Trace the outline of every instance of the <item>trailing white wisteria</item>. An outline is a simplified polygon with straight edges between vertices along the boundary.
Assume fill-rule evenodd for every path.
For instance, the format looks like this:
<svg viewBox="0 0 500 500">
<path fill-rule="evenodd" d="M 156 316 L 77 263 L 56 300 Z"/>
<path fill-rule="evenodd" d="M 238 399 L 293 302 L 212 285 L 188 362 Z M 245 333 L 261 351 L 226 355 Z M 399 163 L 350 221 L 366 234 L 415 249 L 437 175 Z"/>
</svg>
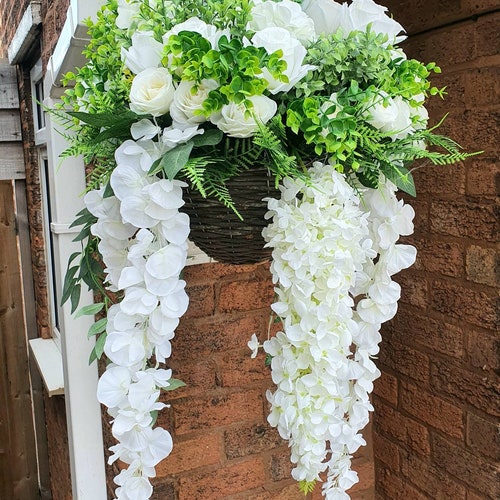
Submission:
<svg viewBox="0 0 500 500">
<path fill-rule="evenodd" d="M 148 174 L 154 159 L 139 143 L 127 141 L 116 150 L 117 165 L 110 179 L 114 195 L 105 197 L 104 188 L 88 192 L 85 197 L 86 207 L 98 220 L 91 228 L 92 234 L 99 238 L 98 248 L 105 266 L 107 289 L 121 295 L 121 300 L 108 308 L 105 339 L 103 350 L 110 362 L 98 383 L 97 398 L 107 407 L 112 419 L 112 433 L 119 443 L 111 448 L 110 464 L 118 459 L 129 465 L 115 478 L 117 499 L 126 500 L 142 500 L 150 497 L 153 489 L 148 478 L 155 477 L 155 466 L 172 451 L 172 438 L 166 429 L 154 426 L 154 415 L 167 405 L 159 402 L 160 391 L 179 387 L 179 382 L 171 378 L 171 370 L 159 368 L 159 363 L 164 362 L 171 354 L 171 340 L 178 324 L 188 305 L 185 283 L 179 276 L 186 263 L 189 217 L 178 210 L 183 204 L 182 189 L 184 182 L 162 179 Z"/>
<path fill-rule="evenodd" d="M 387 181 L 376 190 L 361 187 L 353 188 L 342 175 L 328 166 L 317 162 L 311 170 L 310 183 L 287 179 L 281 188 L 281 200 L 270 199 L 268 217 L 273 220 L 263 232 L 269 246 L 273 248 L 271 268 L 278 298 L 271 308 L 282 321 L 283 331 L 264 343 L 264 351 L 272 357 L 271 368 L 276 391 L 268 393 L 271 410 L 268 420 L 290 444 L 292 461 L 295 465 L 292 474 L 307 492 L 320 478 L 320 473 L 327 471 L 324 493 L 328 500 L 349 498 L 346 492 L 358 479 L 356 473 L 350 469 L 351 455 L 365 442 L 360 433 L 369 420 L 369 412 L 373 410 L 369 398 L 375 380 L 380 373 L 372 359 L 378 352 L 381 324 L 395 315 L 401 288 L 390 278 L 393 274 L 411 265 L 417 255 L 414 246 L 396 244 L 399 236 L 412 234 L 413 209 L 395 198 L 395 186 Z M 255 339 L 249 346 L 255 350 Z"/>
<path fill-rule="evenodd" d="M 172 451 L 170 432 L 155 426 L 161 389 L 171 390 L 180 384 L 162 364 L 169 359 L 175 329 L 189 302 L 180 275 L 186 262 L 189 219 L 181 212 L 183 186 L 240 214 L 236 196 L 231 197 L 229 182 L 253 169 L 267 170 L 281 190 L 281 199 L 268 201 L 270 224 L 264 233 L 273 252 L 272 270 L 278 298 L 272 309 L 283 321 L 283 330 L 263 346 L 272 359 L 272 377 L 278 389 L 268 395 L 271 406 L 269 421 L 290 442 L 294 475 L 306 492 L 325 473 L 324 494 L 328 499 L 343 498 L 358 476 L 350 469 L 350 456 L 364 441 L 360 433 L 372 408 L 368 397 L 379 372 L 373 361 L 380 339 L 379 327 L 396 313 L 400 289 L 391 276 L 415 261 L 415 248 L 396 243 L 400 235 L 411 234 L 413 210 L 395 198 L 396 188 L 416 196 L 410 164 L 416 159 L 440 166 L 469 158 L 456 142 L 429 129 L 425 99 L 445 92 L 430 85 L 430 74 L 441 72 L 435 64 L 409 59 L 398 45 L 405 37 L 403 28 L 383 7 L 372 0 L 229 0 L 107 0 L 88 27 L 90 39 L 84 53 L 88 62 L 63 80 L 70 84 L 56 113 L 74 133 L 67 136 L 71 144 L 63 156 L 83 156 L 90 168 L 85 205 L 73 225 L 84 226 L 75 239 L 82 242 L 82 252 L 71 255 L 63 289 L 63 302 L 70 299 L 72 311 L 77 311 L 82 283 L 101 296 L 103 302 L 82 308 L 77 314 L 106 313 L 88 331 L 97 338 L 90 361 L 105 355 L 109 363 L 98 384 L 98 397 L 112 417 L 112 432 L 118 442 L 111 458 L 129 465 L 116 477 L 118 499 L 145 500 L 153 493 L 150 482 L 158 462 Z M 254 351 L 260 347 L 255 335 L 249 344 Z"/>
</svg>

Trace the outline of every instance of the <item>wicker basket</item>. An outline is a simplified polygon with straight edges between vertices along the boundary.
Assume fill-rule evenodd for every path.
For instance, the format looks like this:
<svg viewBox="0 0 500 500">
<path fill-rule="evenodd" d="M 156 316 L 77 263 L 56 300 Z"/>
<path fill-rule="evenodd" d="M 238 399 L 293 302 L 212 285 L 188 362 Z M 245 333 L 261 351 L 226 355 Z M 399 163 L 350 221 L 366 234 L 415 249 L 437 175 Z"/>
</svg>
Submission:
<svg viewBox="0 0 500 500">
<path fill-rule="evenodd" d="M 269 175 L 267 169 L 259 168 L 246 171 L 231 179 L 226 183 L 234 203 L 244 220 L 240 220 L 236 214 L 217 200 L 203 198 L 197 191 L 186 188 L 184 195 L 185 205 L 181 210 L 188 214 L 191 220 L 191 228 L 190 239 L 202 250 L 208 255 L 220 262 L 231 264 L 245 264 L 259 262 L 270 259 L 271 249 L 264 249 L 264 240 L 261 235 L 262 229 L 268 224 L 264 217 L 267 210 L 267 203 L 261 200 L 267 197 L 279 197 L 279 191 L 274 188 L 274 178 Z"/>
</svg>

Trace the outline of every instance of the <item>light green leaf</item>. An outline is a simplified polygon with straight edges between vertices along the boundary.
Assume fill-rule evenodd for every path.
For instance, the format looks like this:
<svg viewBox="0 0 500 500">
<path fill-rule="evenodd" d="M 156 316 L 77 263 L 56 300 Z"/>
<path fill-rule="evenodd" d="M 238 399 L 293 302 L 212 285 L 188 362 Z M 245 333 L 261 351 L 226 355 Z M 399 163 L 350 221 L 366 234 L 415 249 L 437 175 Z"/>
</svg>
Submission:
<svg viewBox="0 0 500 500">
<path fill-rule="evenodd" d="M 87 315 L 94 315 L 101 311 L 104 307 L 104 303 L 97 303 L 81 307 L 75 316 L 75 319 L 82 316 Z"/>
<path fill-rule="evenodd" d="M 87 335 L 89 338 L 105 331 L 107 323 L 107 318 L 102 318 L 93 324 L 89 329 Z"/>
<path fill-rule="evenodd" d="M 96 341 L 96 343 L 94 347 L 91 352 L 89 359 L 89 364 L 90 364 L 97 359 L 100 359 L 104 351 L 104 347 L 106 339 L 106 333 L 102 333 Z"/>
<path fill-rule="evenodd" d="M 187 385 L 179 379 L 172 378 L 168 380 L 169 384 L 169 385 L 162 388 L 166 391 L 172 391 L 181 387 L 183 387 Z"/>
</svg>

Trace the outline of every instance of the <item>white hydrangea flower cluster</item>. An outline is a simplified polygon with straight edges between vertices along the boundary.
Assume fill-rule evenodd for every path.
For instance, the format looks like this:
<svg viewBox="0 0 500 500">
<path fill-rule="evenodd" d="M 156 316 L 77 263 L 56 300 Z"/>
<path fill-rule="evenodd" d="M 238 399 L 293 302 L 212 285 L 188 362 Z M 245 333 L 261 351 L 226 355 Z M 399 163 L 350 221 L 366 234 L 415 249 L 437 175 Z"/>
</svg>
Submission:
<svg viewBox="0 0 500 500">
<path fill-rule="evenodd" d="M 187 239 L 189 232 L 189 217 L 178 210 L 182 205 L 182 182 L 165 180 L 148 174 L 154 159 L 141 144 L 130 140 L 119 146 L 115 155 L 117 166 L 110 177 L 114 196 L 104 197 L 104 189 L 89 192 L 85 197 L 86 208 L 98 219 L 91 229 L 92 233 L 100 239 L 98 246 L 104 262 L 108 289 L 123 292 L 123 299 L 108 309 L 104 352 L 111 362 L 98 382 L 97 400 L 108 407 L 108 412 L 113 418 L 112 433 L 119 443 L 112 447 L 111 463 L 118 459 L 130 465 L 114 479 L 118 486 L 116 493 L 118 500 L 146 500 L 153 493 L 149 478 L 155 477 L 155 466 L 172 451 L 172 438 L 167 430 L 157 427 L 153 429 L 155 412 L 167 406 L 159 402 L 160 390 L 171 386 L 171 370 L 159 369 L 157 363 L 164 362 L 171 354 L 171 341 L 180 318 L 188 308 L 188 297 L 185 291 L 185 282 L 178 278 L 187 260 Z M 151 367 L 149 361 L 154 356 L 157 364 Z"/>
<path fill-rule="evenodd" d="M 390 279 L 393 274 L 413 263 L 416 253 L 412 246 L 395 244 L 399 236 L 412 233 L 413 209 L 395 198 L 395 186 L 387 182 L 377 190 L 351 187 L 342 175 L 327 165 L 316 163 L 311 171 L 311 183 L 287 179 L 281 188 L 281 200 L 268 199 L 270 224 L 263 232 L 267 245 L 273 248 L 271 269 L 278 299 L 271 308 L 283 321 L 283 331 L 264 343 L 264 349 L 272 358 L 272 378 L 278 389 L 267 394 L 271 409 L 268 420 L 290 444 L 292 462 L 296 465 L 291 474 L 297 481 L 312 482 L 320 479 L 320 473 L 327 471 L 323 492 L 327 499 L 349 499 L 346 490 L 358 481 L 357 474 L 350 469 L 352 453 L 365 443 L 360 432 L 368 422 L 372 407 L 369 398 L 375 380 L 380 373 L 371 358 L 378 353 L 380 325 L 395 314 L 401 288 Z"/>
</svg>

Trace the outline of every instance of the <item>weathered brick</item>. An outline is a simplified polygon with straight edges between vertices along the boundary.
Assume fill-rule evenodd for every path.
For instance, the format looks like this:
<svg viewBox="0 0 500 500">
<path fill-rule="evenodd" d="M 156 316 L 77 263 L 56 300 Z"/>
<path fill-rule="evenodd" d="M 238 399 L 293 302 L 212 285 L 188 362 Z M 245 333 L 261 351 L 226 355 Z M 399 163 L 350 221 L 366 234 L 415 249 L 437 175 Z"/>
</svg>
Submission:
<svg viewBox="0 0 500 500">
<path fill-rule="evenodd" d="M 263 422 L 258 424 L 240 425 L 234 428 L 229 429 L 224 432 L 224 447 L 225 453 L 228 459 L 233 459 L 274 449 L 284 444 L 284 442 L 275 429 L 271 428 L 268 424 Z"/>
<path fill-rule="evenodd" d="M 404 477 L 434 500 L 447 500 L 452 498 L 458 500 L 465 500 L 466 491 L 463 485 L 459 484 L 445 475 L 440 467 L 434 467 L 428 463 L 421 460 L 411 453 L 402 452 L 401 467 L 401 471 Z"/>
<path fill-rule="evenodd" d="M 432 233 L 437 234 L 468 238 L 487 241 L 495 241 L 498 235 L 498 225 L 497 216 L 498 210 L 492 205 L 458 201 L 441 201 L 432 203 L 430 208 L 431 226 Z"/>
<path fill-rule="evenodd" d="M 494 248 L 488 248 L 472 245 L 467 249 L 466 256 L 466 267 L 467 279 L 476 283 L 484 284 L 490 286 L 497 286 L 500 282 L 500 252 Z"/>
<path fill-rule="evenodd" d="M 474 196 L 489 196 L 491 197 L 500 195 L 500 164 L 497 158 L 488 158 L 482 155 L 476 159 L 468 161 L 467 176 L 467 194 Z"/>
<path fill-rule="evenodd" d="M 287 448 L 274 452 L 273 452 L 269 459 L 268 468 L 271 480 L 274 481 L 279 481 L 291 478 L 291 471 L 294 465 L 290 462 L 290 450 Z"/>
<path fill-rule="evenodd" d="M 222 440 L 219 434 L 211 433 L 213 434 L 199 434 L 194 438 L 183 441 L 176 439 L 173 450 L 169 456 L 157 465 L 156 470 L 158 477 L 175 475 L 183 472 L 190 471 L 206 466 L 218 464 L 221 460 L 222 450 L 221 442 Z"/>
<path fill-rule="evenodd" d="M 216 388 L 218 384 L 215 361 L 209 358 L 204 358 L 196 362 L 188 362 L 185 360 L 173 360 L 167 364 L 173 371 L 173 376 L 186 384 L 185 386 L 175 390 L 166 392 L 161 398 L 170 401 L 175 399 L 184 398 L 188 396 L 194 396 L 211 390 Z"/>
<path fill-rule="evenodd" d="M 479 331 L 468 330 L 467 353 L 469 362 L 474 366 L 484 370 L 500 370 L 500 338 L 494 333 L 487 333 Z"/>
<path fill-rule="evenodd" d="M 442 400 L 415 386 L 405 382 L 401 382 L 401 388 L 399 396 L 401 409 L 432 427 L 440 430 L 451 437 L 462 438 L 464 431 L 463 413 L 462 409 Z"/>
<path fill-rule="evenodd" d="M 429 216 L 429 202 L 420 198 L 416 200 L 412 199 L 410 203 L 415 211 L 415 217 L 413 221 L 415 230 L 415 235 L 426 234 L 429 232 L 430 223 Z"/>
<path fill-rule="evenodd" d="M 431 194 L 442 195 L 443 193 L 455 195 L 461 195 L 465 193 L 466 179 L 466 170 L 464 164 L 461 163 L 452 165 L 436 167 L 428 166 L 416 170 L 414 177 L 418 197 L 424 194 Z M 448 110 L 450 106 L 457 105 L 454 103 L 449 103 L 448 99 L 444 101 L 440 101 Z M 457 90 L 454 86 L 453 91 L 453 96 L 457 95 Z M 446 112 L 445 108 L 442 113 Z"/>
<path fill-rule="evenodd" d="M 418 454 L 425 456 L 429 455 L 430 451 L 429 433 L 426 427 L 412 419 L 406 417 L 394 409 L 384 403 L 379 398 L 375 397 L 374 400 L 375 411 L 374 420 L 375 429 L 384 435 L 409 447 Z"/>
<path fill-rule="evenodd" d="M 500 462 L 500 425 L 498 421 L 485 420 L 485 419 L 471 412 L 467 413 L 467 423 L 466 442 L 468 446 L 477 453 L 489 457 L 498 462 Z"/>
<path fill-rule="evenodd" d="M 177 496 L 175 486 L 172 481 L 164 481 L 161 477 L 151 478 L 151 483 L 153 487 L 153 493 L 151 497 L 150 496 L 151 500 L 177 500 Z"/>
<path fill-rule="evenodd" d="M 496 294 L 480 291 L 461 285 L 446 281 L 436 281 L 432 282 L 431 293 L 431 305 L 432 309 L 440 313 L 444 314 L 462 321 L 464 320 L 484 328 L 494 328 L 498 320 L 497 312 L 498 302 Z"/>
<path fill-rule="evenodd" d="M 269 262 L 264 263 L 241 265 L 235 265 L 216 263 L 211 263 L 195 265 L 186 267 L 184 271 L 184 278 L 188 284 L 213 283 L 217 283 L 223 281 L 232 281 L 240 279 L 243 276 L 249 277 L 258 275 L 265 276 L 269 271 Z"/>
<path fill-rule="evenodd" d="M 173 406 L 176 434 L 184 434 L 190 432 L 222 426 L 230 425 L 237 422 L 259 420 L 263 418 L 263 403 L 260 391 L 254 390 L 235 393 L 218 392 L 208 397 L 195 399 L 191 398 L 184 401 L 178 400 Z"/>
<path fill-rule="evenodd" d="M 500 409 L 498 405 L 498 400 L 500 392 L 500 387 L 494 377 L 481 376 L 459 367 L 447 361 L 433 360 L 431 364 L 431 384 L 435 391 L 452 398 L 457 401 L 464 401 L 494 416 L 500 416 Z"/>
<path fill-rule="evenodd" d="M 251 353 L 248 348 L 244 351 L 230 351 L 221 356 L 220 369 L 221 382 L 223 387 L 242 387 L 262 380 L 271 379 L 271 372 L 269 367 L 265 365 L 265 353 L 261 350 L 257 358 L 251 358 Z"/>
<path fill-rule="evenodd" d="M 382 462 L 390 469 L 394 471 L 399 471 L 400 466 L 399 455 L 399 449 L 397 445 L 377 432 L 373 432 L 373 449 L 374 457 Z"/>
<path fill-rule="evenodd" d="M 411 272 L 401 273 L 396 279 L 399 284 L 400 284 L 402 289 L 400 302 L 412 305 L 413 306 L 424 309 L 427 307 L 429 299 L 428 286 L 426 279 L 423 277 L 417 276 L 415 273 Z"/>
<path fill-rule="evenodd" d="M 191 500 L 195 499 L 212 500 L 218 500 L 227 496 L 255 488 L 263 484 L 264 480 L 264 467 L 261 458 L 254 458 L 240 463 L 222 468 L 211 472 L 192 474 L 186 477 L 180 478 L 179 496 L 179 500 Z"/>
<path fill-rule="evenodd" d="M 409 347 L 396 341 L 382 343 L 379 358 L 382 364 L 392 369 L 397 374 L 405 375 L 415 380 L 426 384 L 429 378 L 429 359 L 427 355 L 419 351 Z"/>
<path fill-rule="evenodd" d="M 393 404 L 393 405 L 397 405 L 398 395 L 398 383 L 397 378 L 385 372 L 382 372 L 380 377 L 375 381 L 374 386 L 374 393 L 378 396 Z"/>
<path fill-rule="evenodd" d="M 353 460 L 352 465 L 352 470 L 356 471 L 358 474 L 359 481 L 350 488 L 348 492 L 352 499 L 356 498 L 356 494 L 358 499 L 363 498 L 364 492 L 369 486 L 374 484 L 375 479 L 374 474 L 375 474 L 373 461 L 364 459 L 362 460 Z"/>
<path fill-rule="evenodd" d="M 396 315 L 393 321 L 394 328 L 393 339 L 404 345 L 411 346 L 419 345 L 450 356 L 458 358 L 463 357 L 464 345 L 464 334 L 461 328 L 450 324 L 444 321 L 444 319 L 438 320 L 423 314 L 416 314 L 407 310 Z"/>
<path fill-rule="evenodd" d="M 242 281 L 238 281 L 222 284 L 220 290 L 218 300 L 218 309 L 222 312 L 246 311 L 270 307 L 274 296 L 274 288 L 270 279 L 263 281 L 250 280 Z"/>
<path fill-rule="evenodd" d="M 428 500 L 428 498 L 417 490 L 406 481 L 397 475 L 392 471 L 381 466 L 382 467 L 377 467 L 376 484 L 376 492 L 382 496 L 375 497 L 385 500 Z"/>
<path fill-rule="evenodd" d="M 215 293 L 213 285 L 209 284 L 201 284 L 199 285 L 189 285 L 186 287 L 186 291 L 189 297 L 189 307 L 183 318 L 185 319 L 212 316 L 215 306 Z"/>
<path fill-rule="evenodd" d="M 481 106 L 491 107 L 492 104 L 500 102 L 500 90 L 497 84 L 500 79 L 500 66 L 493 66 L 491 67 L 483 67 L 469 70 L 464 74 L 466 89 L 465 99 L 469 108 Z M 481 92 L 476 91 L 481 87 Z"/>
<path fill-rule="evenodd" d="M 475 42 L 475 57 L 498 56 L 498 48 L 500 45 L 500 31 L 498 28 L 500 21 L 500 14 L 498 11 L 498 3 L 494 6 L 497 10 L 489 15 L 478 18 L 477 22 Z M 480 3 L 486 3 L 491 2 L 494 0 L 484 0 Z M 473 3 L 474 0 L 468 0 L 469 3 Z"/>
<path fill-rule="evenodd" d="M 175 337 L 172 342 L 172 359 L 178 359 L 182 361 L 208 355 L 212 353 L 235 349 L 248 349 L 247 343 L 253 333 L 257 333 L 267 328 L 267 318 L 260 314 L 248 313 L 241 317 L 236 317 L 224 315 L 213 318 L 199 318 L 187 321 L 182 321 L 177 329 Z"/>
<path fill-rule="evenodd" d="M 464 276 L 464 256 L 463 245 L 454 243 L 431 240 L 427 238 L 425 239 L 418 239 L 413 243 L 417 250 L 417 258 L 413 268 L 418 271 L 424 271 L 434 274 L 432 275 L 440 274 L 445 276 L 460 277 Z"/>
<path fill-rule="evenodd" d="M 433 464 L 437 467 L 474 488 L 480 491 L 488 498 L 496 499 L 500 497 L 500 471 L 498 468 L 466 450 L 461 447 L 446 440 L 437 434 L 435 434 L 432 441 L 433 453 Z"/>
<path fill-rule="evenodd" d="M 298 483 L 294 481 L 291 483 L 287 481 L 279 484 L 275 489 L 273 484 L 273 490 L 264 491 L 260 493 L 254 494 L 249 497 L 247 496 L 241 498 L 241 500 L 304 500 L 304 494 L 300 491 Z"/>
</svg>

